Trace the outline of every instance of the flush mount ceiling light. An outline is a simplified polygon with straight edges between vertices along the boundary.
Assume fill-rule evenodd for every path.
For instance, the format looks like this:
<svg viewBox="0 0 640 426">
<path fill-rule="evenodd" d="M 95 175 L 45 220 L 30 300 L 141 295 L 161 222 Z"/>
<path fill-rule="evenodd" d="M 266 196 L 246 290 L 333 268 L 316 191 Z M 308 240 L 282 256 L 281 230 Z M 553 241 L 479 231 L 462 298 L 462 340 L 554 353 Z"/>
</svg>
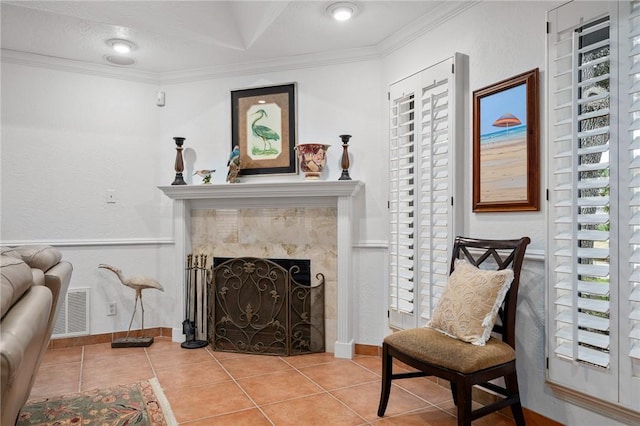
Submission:
<svg viewBox="0 0 640 426">
<path fill-rule="evenodd" d="M 129 57 L 123 56 L 109 55 L 105 55 L 104 58 L 107 61 L 115 65 L 124 66 L 133 65 L 135 62 L 135 60 Z"/>
<path fill-rule="evenodd" d="M 358 9 L 356 5 L 352 3 L 346 2 L 340 2 L 331 4 L 326 10 L 335 20 L 344 21 L 348 20 L 357 13 Z"/>
<path fill-rule="evenodd" d="M 136 48 L 136 45 L 132 42 L 127 40 L 121 39 L 111 39 L 106 41 L 107 45 L 120 54 L 124 54 L 128 53 Z"/>
</svg>

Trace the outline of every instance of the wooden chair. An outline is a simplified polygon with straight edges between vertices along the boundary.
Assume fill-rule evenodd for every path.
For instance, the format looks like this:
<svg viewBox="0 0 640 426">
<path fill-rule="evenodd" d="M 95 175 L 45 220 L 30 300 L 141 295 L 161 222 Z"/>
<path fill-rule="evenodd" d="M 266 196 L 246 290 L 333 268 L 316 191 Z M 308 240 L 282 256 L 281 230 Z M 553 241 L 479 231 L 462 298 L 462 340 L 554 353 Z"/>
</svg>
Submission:
<svg viewBox="0 0 640 426">
<path fill-rule="evenodd" d="M 454 271 L 455 259 L 462 258 L 484 270 L 491 264 L 493 270 L 501 270 L 511 267 L 514 277 L 499 314 L 491 337 L 483 347 L 459 340 L 427 327 L 399 331 L 386 337 L 383 344 L 382 365 L 382 385 L 378 416 L 384 416 L 390 393 L 392 380 L 396 379 L 427 376 L 435 376 L 449 381 L 454 402 L 457 406 L 458 425 L 471 425 L 471 421 L 510 405 L 516 425 L 525 425 L 519 394 L 516 372 L 515 338 L 516 306 L 520 274 L 526 247 L 531 242 L 527 236 L 516 240 L 485 240 L 457 237 L 453 248 L 450 272 Z M 496 392 L 504 397 L 488 405 L 472 411 L 472 389 L 474 385 Z M 418 370 L 404 373 L 393 373 L 393 362 L 394 358 Z M 505 387 L 487 382 L 504 376 Z"/>
</svg>

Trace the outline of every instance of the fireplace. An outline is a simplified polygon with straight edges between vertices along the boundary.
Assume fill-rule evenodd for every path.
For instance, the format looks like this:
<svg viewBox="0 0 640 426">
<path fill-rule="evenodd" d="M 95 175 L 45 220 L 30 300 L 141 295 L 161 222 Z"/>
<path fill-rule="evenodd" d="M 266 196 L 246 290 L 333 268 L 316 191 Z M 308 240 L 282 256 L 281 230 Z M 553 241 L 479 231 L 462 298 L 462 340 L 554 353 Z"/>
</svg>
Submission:
<svg viewBox="0 0 640 426">
<path fill-rule="evenodd" d="M 183 260 L 188 253 L 204 253 L 214 257 L 254 256 L 264 258 L 293 257 L 310 258 L 314 266 L 325 272 L 325 348 L 340 358 L 352 358 L 354 351 L 354 329 L 353 304 L 356 288 L 353 283 L 352 234 L 357 228 L 354 223 L 353 201 L 357 193 L 363 194 L 364 182 L 345 181 L 300 181 L 229 184 L 166 186 L 158 187 L 164 194 L 174 200 L 174 233 L 176 256 L 176 270 L 183 269 Z M 222 216 L 244 217 L 255 224 L 254 218 L 259 218 L 268 209 L 278 214 L 270 216 L 276 221 L 257 222 L 262 233 L 261 239 L 247 231 L 246 221 L 238 222 L 238 228 L 229 227 L 227 235 L 220 228 L 212 229 Z M 308 240 L 314 243 L 308 246 L 301 238 L 298 245 L 286 243 L 273 245 L 273 237 L 279 235 L 274 228 L 274 223 L 278 225 L 285 224 L 297 229 L 306 229 L 313 234 Z M 176 310 L 172 340 L 181 342 L 184 338 L 181 325 L 184 318 L 184 312 Z M 318 228 L 316 220 L 311 228 L 307 227 L 309 217 L 318 215 L 327 217 L 332 216 L 331 227 Z M 316 246 L 315 242 L 330 235 L 333 239 L 333 247 L 325 248 Z M 182 306 L 182 285 L 178 286 L 176 306 Z M 229 235 L 240 235 L 245 241 L 229 242 Z M 308 250 L 315 251 L 310 257 L 305 254 Z M 228 252 L 228 248 L 235 245 L 232 252 Z M 261 211 L 254 215 L 256 209 Z"/>
<path fill-rule="evenodd" d="M 244 257 L 235 259 L 223 258 L 214 258 L 213 272 L 208 291 L 208 319 L 209 341 L 214 350 L 255 354 L 266 354 L 287 356 L 325 351 L 324 323 L 324 276 L 320 273 L 316 274 L 317 284 L 311 286 L 310 261 L 295 259 L 267 259 Z"/>
</svg>

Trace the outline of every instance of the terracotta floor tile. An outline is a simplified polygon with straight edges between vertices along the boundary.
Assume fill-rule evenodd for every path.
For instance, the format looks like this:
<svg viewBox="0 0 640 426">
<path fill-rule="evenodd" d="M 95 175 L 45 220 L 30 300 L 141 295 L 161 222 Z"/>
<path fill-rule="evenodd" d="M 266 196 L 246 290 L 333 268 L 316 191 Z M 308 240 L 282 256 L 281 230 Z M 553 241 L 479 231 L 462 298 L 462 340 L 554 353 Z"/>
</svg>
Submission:
<svg viewBox="0 0 640 426">
<path fill-rule="evenodd" d="M 83 391 L 95 389 L 112 387 L 121 384 L 126 384 L 135 383 L 144 380 L 150 379 L 154 377 L 153 371 L 148 367 L 145 368 L 138 371 L 124 374 L 109 374 L 109 373 L 98 375 L 86 375 L 83 370 L 83 379 L 81 385 L 81 390 Z"/>
<path fill-rule="evenodd" d="M 297 368 L 320 364 L 330 362 L 334 362 L 336 359 L 333 353 L 325 352 L 319 353 L 300 355 L 287 357 L 282 358 L 284 361 Z"/>
<path fill-rule="evenodd" d="M 301 368 L 300 371 L 321 386 L 326 390 L 332 390 L 344 387 L 380 380 L 378 376 L 366 369 L 349 360 L 339 360 L 331 363 L 321 364 L 309 367 Z"/>
<path fill-rule="evenodd" d="M 512 426 L 516 423 L 510 418 L 498 413 L 493 413 L 484 417 L 474 420 L 474 426 Z"/>
<path fill-rule="evenodd" d="M 117 360 L 107 359 L 103 362 L 85 363 L 83 364 L 82 373 L 83 380 L 94 377 L 107 376 L 123 376 L 135 374 L 142 372 L 153 377 L 153 371 L 149 363 L 146 359 L 142 360 L 127 360 L 121 358 Z"/>
<path fill-rule="evenodd" d="M 158 370 L 170 367 L 175 367 L 181 365 L 191 364 L 209 361 L 213 361 L 212 355 L 204 348 L 196 349 L 186 349 L 180 348 L 180 351 L 149 351 L 148 354 L 149 358 L 154 369 Z"/>
<path fill-rule="evenodd" d="M 103 344 L 89 345 L 84 346 L 84 361 L 94 361 L 101 358 L 119 356 L 130 356 L 134 354 L 140 355 L 144 353 L 144 348 L 139 347 L 125 348 L 111 348 L 111 343 L 101 343 Z"/>
<path fill-rule="evenodd" d="M 165 393 L 171 406 L 177 421 L 181 423 L 234 412 L 254 407 L 254 405 L 239 387 L 232 381 L 216 383 L 214 386 L 196 386 L 187 388 L 175 389 L 165 389 Z"/>
<path fill-rule="evenodd" d="M 74 362 L 80 362 L 82 359 L 83 350 L 82 345 L 78 347 L 74 347 L 58 349 L 51 349 L 46 351 L 44 355 L 43 359 L 41 363 L 41 368 L 51 365 Z"/>
<path fill-rule="evenodd" d="M 354 411 L 369 421 L 375 421 L 380 418 L 376 415 L 379 403 L 381 383 L 375 382 L 332 391 L 331 394 L 341 401 Z M 429 406 L 431 405 L 419 398 L 418 398 L 399 388 L 395 387 L 391 392 L 385 415 L 391 416 L 412 411 Z"/>
<path fill-rule="evenodd" d="M 179 343 L 173 342 L 167 338 L 154 338 L 154 342 L 151 346 L 144 348 L 147 353 L 153 352 L 172 351 L 180 351 L 184 350 Z"/>
<path fill-rule="evenodd" d="M 102 365 L 106 368 L 110 368 L 111 366 L 128 365 L 140 365 L 144 364 L 149 365 L 149 359 L 145 352 L 135 351 L 137 352 L 116 352 L 109 354 L 105 354 L 97 358 L 84 359 L 83 364 L 85 366 L 98 366 Z"/>
<path fill-rule="evenodd" d="M 474 426 L 478 425 L 487 426 L 510 426 L 515 424 L 512 418 L 510 418 L 498 413 L 493 413 L 486 416 L 476 420 L 474 420 Z M 452 398 L 451 400 L 438 404 L 438 407 L 448 412 L 452 415 L 455 416 L 457 412 L 457 409 L 453 402 Z M 472 407 L 474 410 L 479 408 L 483 405 L 473 402 Z"/>
<path fill-rule="evenodd" d="M 257 409 L 250 409 L 234 413 L 197 420 L 192 422 L 181 423 L 181 426 L 207 426 L 211 425 L 220 426 L 270 426 L 272 423 L 264 417 L 264 415 Z"/>
<path fill-rule="evenodd" d="M 327 393 L 324 393 L 264 406 L 261 407 L 269 419 L 277 426 L 286 426 L 290 425 L 295 426 L 303 425 L 308 426 L 323 426 L 330 425 L 334 426 L 345 425 L 356 425 L 367 424 L 363 419 Z"/>
<path fill-rule="evenodd" d="M 443 402 L 452 401 L 452 396 L 450 388 L 438 385 L 428 378 L 424 377 L 420 377 L 418 378 L 412 378 L 397 380 L 393 381 L 393 384 L 402 388 L 432 403 L 437 405 Z"/>
<path fill-rule="evenodd" d="M 292 367 L 278 357 L 274 356 L 258 355 L 250 355 L 252 356 L 218 360 L 222 365 L 234 378 L 238 379 L 258 375 L 284 370 L 289 370 L 293 371 Z"/>
<path fill-rule="evenodd" d="M 79 362 L 71 362 L 67 363 L 50 365 L 41 365 L 37 373 L 34 385 L 39 387 L 54 386 L 57 384 L 73 384 L 77 387 L 80 381 L 81 363 Z"/>
<path fill-rule="evenodd" d="M 161 385 L 165 389 L 179 389 L 184 387 L 197 386 L 231 380 L 231 378 L 215 360 L 211 360 L 203 362 L 191 364 L 185 364 L 163 369 L 156 370 L 156 375 Z"/>
<path fill-rule="evenodd" d="M 45 355 L 32 390 L 31 400 L 64 395 L 97 388 L 104 388 L 157 377 L 179 422 L 191 425 L 311 425 L 418 425 L 447 426 L 457 424 L 450 388 L 436 384 L 432 378 L 417 378 L 394 381 L 386 414 L 382 419 L 377 417 L 380 385 L 381 358 L 370 356 L 357 356 L 352 360 L 336 359 L 331 352 L 288 357 L 265 356 L 212 351 L 209 347 L 194 350 L 186 349 L 167 338 L 157 340 L 148 348 L 111 348 L 109 343 L 49 350 Z M 473 422 L 481 426 L 510 426 L 514 423 L 509 417 L 496 413 Z M 394 365 L 394 371 L 406 370 L 402 364 Z"/>
<path fill-rule="evenodd" d="M 392 425 L 403 426 L 457 426 L 457 419 L 453 416 L 435 407 L 429 407 L 429 408 L 418 410 L 414 412 L 402 414 L 397 416 L 389 417 L 385 417 L 374 423 L 377 426 L 388 426 Z"/>
<path fill-rule="evenodd" d="M 380 357 L 366 356 L 357 356 L 352 360 L 356 363 L 366 368 L 375 374 L 381 377 L 382 366 Z"/>
<path fill-rule="evenodd" d="M 285 370 L 264 375 L 254 376 L 238 380 L 239 386 L 253 399 L 256 404 L 260 405 L 272 403 L 309 395 L 316 393 L 323 392 L 323 389 L 318 386 L 298 372 L 294 370 Z"/>
<path fill-rule="evenodd" d="M 219 360 L 235 358 L 248 357 L 254 356 L 250 354 L 240 353 L 230 352 L 216 351 L 210 348 L 208 350 L 212 353 L 215 358 Z"/>
<path fill-rule="evenodd" d="M 35 384 L 31 391 L 28 401 L 36 400 L 54 397 L 76 393 L 80 391 L 80 382 L 61 382 L 54 385 L 38 386 Z"/>
</svg>

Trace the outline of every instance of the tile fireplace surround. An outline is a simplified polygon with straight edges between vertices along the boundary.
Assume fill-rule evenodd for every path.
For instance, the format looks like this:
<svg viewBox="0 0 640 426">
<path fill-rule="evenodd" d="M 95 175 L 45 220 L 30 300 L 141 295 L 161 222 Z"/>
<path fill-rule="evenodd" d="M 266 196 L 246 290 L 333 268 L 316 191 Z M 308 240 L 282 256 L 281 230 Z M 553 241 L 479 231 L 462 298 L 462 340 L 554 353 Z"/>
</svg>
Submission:
<svg viewBox="0 0 640 426">
<path fill-rule="evenodd" d="M 353 199 L 365 185 L 361 181 L 296 181 L 289 182 L 183 185 L 157 187 L 168 197 L 174 200 L 174 231 L 176 255 L 176 271 L 184 270 L 186 256 L 197 248 L 199 253 L 218 256 L 295 257 L 307 256 L 312 262 L 312 275 L 319 271 L 334 278 L 335 298 L 327 297 L 327 301 L 335 300 L 335 307 L 327 306 L 327 337 L 335 337 L 335 343 L 329 342 L 327 350 L 332 348 L 336 358 L 352 358 L 354 351 L 354 302 L 352 244 L 353 212 Z M 318 220 L 324 225 L 335 226 L 324 235 L 335 236 L 335 243 L 325 241 L 325 248 L 336 254 L 334 261 L 318 258 L 322 249 L 309 244 L 304 247 L 284 247 L 291 256 L 282 256 L 278 247 L 266 249 L 271 243 L 267 232 L 250 232 L 253 237 L 251 253 L 237 253 L 243 242 L 231 237 L 226 241 L 210 241 L 222 237 L 221 232 L 232 232 L 243 226 L 243 221 L 249 215 L 255 227 L 255 215 L 259 216 L 256 221 L 268 224 L 270 217 L 279 218 L 294 216 L 286 225 L 303 227 L 300 233 L 309 233 L 309 223 Z M 184 341 L 182 331 L 184 309 L 179 309 L 174 320 L 173 341 Z M 179 291 L 175 305 L 184 307 L 184 291 Z M 178 274 L 179 287 L 184 289 L 183 274 Z M 324 268 L 336 264 L 336 271 L 328 271 Z M 217 243 L 227 251 L 212 247 Z"/>
</svg>

